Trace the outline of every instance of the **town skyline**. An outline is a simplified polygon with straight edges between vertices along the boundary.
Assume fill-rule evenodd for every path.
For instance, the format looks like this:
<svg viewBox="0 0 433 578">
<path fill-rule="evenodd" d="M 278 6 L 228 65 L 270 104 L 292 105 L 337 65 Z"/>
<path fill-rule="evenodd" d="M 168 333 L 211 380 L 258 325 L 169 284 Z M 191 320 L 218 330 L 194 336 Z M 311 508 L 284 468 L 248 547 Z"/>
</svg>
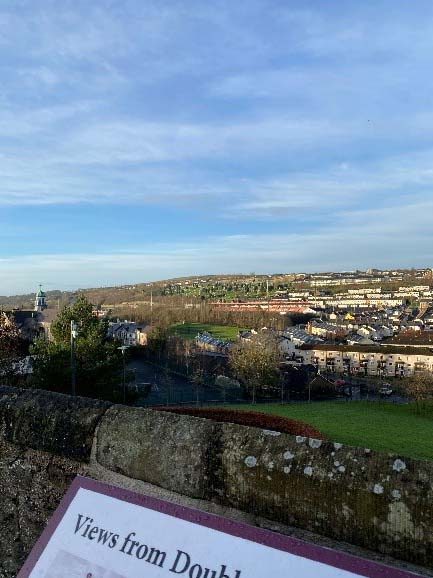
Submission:
<svg viewBox="0 0 433 578">
<path fill-rule="evenodd" d="M 412 284 L 424 281 L 429 284 L 433 283 L 433 267 L 391 267 L 385 268 L 369 267 L 365 269 L 354 268 L 340 271 L 322 270 L 311 271 L 307 269 L 296 271 L 263 272 L 257 271 L 207 273 L 175 276 L 164 278 L 142 279 L 128 283 L 124 282 L 111 285 L 102 285 L 76 286 L 63 288 L 50 283 L 34 283 L 26 290 L 20 293 L 2 293 L 0 287 L 0 296 L 11 297 L 31 296 L 37 291 L 42 289 L 48 293 L 73 293 L 83 291 L 145 287 L 149 288 L 153 287 L 158 288 L 175 284 L 182 285 L 197 282 L 220 282 L 224 283 L 237 280 L 250 282 L 255 278 L 264 282 L 268 279 L 278 282 L 284 280 L 288 283 L 301 283 L 305 278 L 305 284 L 322 288 L 330 287 L 361 286 L 371 284 L 379 286 L 411 280 Z"/>
</svg>

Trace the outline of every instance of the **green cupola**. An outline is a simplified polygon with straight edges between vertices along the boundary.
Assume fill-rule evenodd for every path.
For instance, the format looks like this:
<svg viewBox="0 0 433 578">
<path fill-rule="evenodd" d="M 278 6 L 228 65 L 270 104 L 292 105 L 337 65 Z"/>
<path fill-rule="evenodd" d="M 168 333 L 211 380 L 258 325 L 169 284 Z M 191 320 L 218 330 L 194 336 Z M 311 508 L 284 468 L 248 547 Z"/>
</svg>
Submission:
<svg viewBox="0 0 433 578">
<path fill-rule="evenodd" d="M 38 292 L 36 294 L 34 307 L 35 311 L 42 311 L 46 309 L 47 308 L 46 299 L 46 295 L 44 291 L 43 292 L 42 287 L 40 284 Z"/>
</svg>

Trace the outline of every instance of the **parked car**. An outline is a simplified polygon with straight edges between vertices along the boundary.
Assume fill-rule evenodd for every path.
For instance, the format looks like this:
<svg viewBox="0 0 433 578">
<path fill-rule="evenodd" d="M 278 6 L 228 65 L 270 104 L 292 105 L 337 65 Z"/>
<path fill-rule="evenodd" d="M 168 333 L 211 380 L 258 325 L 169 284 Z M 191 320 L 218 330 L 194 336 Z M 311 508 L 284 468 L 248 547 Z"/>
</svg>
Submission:
<svg viewBox="0 0 433 578">
<path fill-rule="evenodd" d="M 392 395 L 393 391 L 389 384 L 386 384 L 380 388 L 379 391 L 380 396 L 385 397 Z"/>
</svg>

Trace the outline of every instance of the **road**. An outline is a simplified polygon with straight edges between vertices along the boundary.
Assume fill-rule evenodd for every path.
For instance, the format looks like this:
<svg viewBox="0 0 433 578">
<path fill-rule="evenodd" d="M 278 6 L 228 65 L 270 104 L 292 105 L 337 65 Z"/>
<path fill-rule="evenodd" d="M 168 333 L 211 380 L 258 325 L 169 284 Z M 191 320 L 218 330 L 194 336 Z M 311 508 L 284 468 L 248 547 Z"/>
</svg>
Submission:
<svg viewBox="0 0 433 578">
<path fill-rule="evenodd" d="M 141 359 L 132 359 L 126 368 L 135 374 L 135 381 L 140 388 L 140 384 L 148 383 L 152 384 L 151 392 L 148 397 L 139 399 L 136 405 L 145 406 L 184 404 L 205 404 L 229 402 L 236 403 L 244 401 L 241 397 L 241 391 L 235 391 L 231 390 L 225 392 L 220 388 L 212 386 L 196 386 L 192 381 L 180 375 L 170 373 L 169 381 L 167 384 L 167 376 L 164 370 Z"/>
<path fill-rule="evenodd" d="M 197 387 L 190 379 L 180 375 L 170 373 L 169 382 L 167 382 L 167 375 L 164 369 L 140 359 L 133 359 L 127 364 L 127 369 L 135 374 L 135 379 L 131 385 L 135 382 L 140 389 L 145 383 L 152 384 L 151 393 L 146 397 L 139 398 L 135 405 L 144 406 L 171 405 L 204 405 L 225 403 L 242 403 L 249 401 L 242 397 L 241 390 L 225 390 L 213 386 L 201 385 Z M 351 399 L 349 388 L 346 389 L 347 399 L 358 400 L 376 400 L 387 401 L 391 403 L 404 403 L 408 400 L 396 394 L 387 397 L 381 397 L 377 392 L 380 385 L 369 383 L 377 391 L 366 393 L 366 387 L 360 387 L 360 383 L 353 380 Z"/>
</svg>

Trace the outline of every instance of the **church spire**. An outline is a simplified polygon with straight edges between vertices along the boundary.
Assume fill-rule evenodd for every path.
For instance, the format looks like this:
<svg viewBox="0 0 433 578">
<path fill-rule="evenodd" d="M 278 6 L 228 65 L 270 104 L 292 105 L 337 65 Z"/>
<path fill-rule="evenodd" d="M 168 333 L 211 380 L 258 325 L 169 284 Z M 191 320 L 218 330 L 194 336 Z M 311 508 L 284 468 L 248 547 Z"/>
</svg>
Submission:
<svg viewBox="0 0 433 578">
<path fill-rule="evenodd" d="M 35 299 L 34 310 L 40 312 L 46 309 L 47 307 L 46 300 L 46 296 L 43 290 L 42 289 L 42 285 L 39 285 L 39 289 L 36 295 Z"/>
</svg>

